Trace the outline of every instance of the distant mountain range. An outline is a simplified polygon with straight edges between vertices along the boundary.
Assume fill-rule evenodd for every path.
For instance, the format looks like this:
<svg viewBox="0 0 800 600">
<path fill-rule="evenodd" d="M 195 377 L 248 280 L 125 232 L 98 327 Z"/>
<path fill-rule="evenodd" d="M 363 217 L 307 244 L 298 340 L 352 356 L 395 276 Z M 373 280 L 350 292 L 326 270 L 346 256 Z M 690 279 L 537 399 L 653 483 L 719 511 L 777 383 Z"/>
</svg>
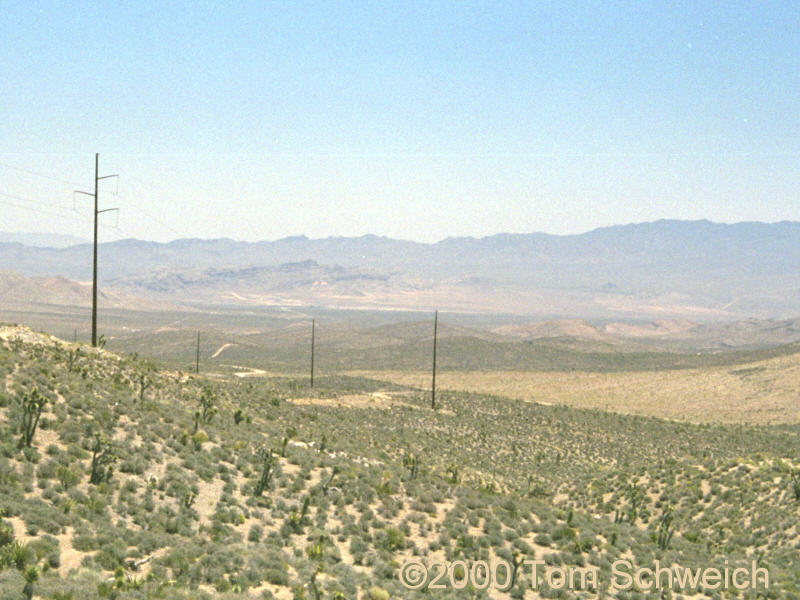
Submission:
<svg viewBox="0 0 800 600">
<path fill-rule="evenodd" d="M 29 246 L 38 247 L 61 248 L 87 243 L 87 240 L 68 235 L 41 233 L 20 233 L 0 232 L 0 243 L 16 243 Z"/>
<path fill-rule="evenodd" d="M 59 276 L 47 277 L 27 277 L 12 271 L 0 271 L 0 307 L 12 307 L 19 309 L 36 305 L 92 306 L 92 290 L 91 283 L 82 283 Z M 115 288 L 106 288 L 98 292 L 98 304 L 104 308 L 134 308 L 142 310 L 166 310 L 178 307 L 171 304 L 137 297 Z"/>
<path fill-rule="evenodd" d="M 503 234 L 482 238 L 451 238 L 429 244 L 372 236 L 314 239 L 299 237 L 252 243 L 221 239 L 185 239 L 167 243 L 124 240 L 100 246 L 100 276 L 103 287 L 157 302 L 190 303 L 312 304 L 325 306 L 510 312 L 540 317 L 635 319 L 690 319 L 694 321 L 759 317 L 781 318 L 800 315 L 800 222 L 719 224 L 706 221 L 665 221 L 608 227 L 577 235 Z M 85 282 L 91 278 L 91 244 L 57 248 L 39 248 L 17 243 L 0 243 L 0 268 L 31 276 L 61 276 Z"/>
</svg>

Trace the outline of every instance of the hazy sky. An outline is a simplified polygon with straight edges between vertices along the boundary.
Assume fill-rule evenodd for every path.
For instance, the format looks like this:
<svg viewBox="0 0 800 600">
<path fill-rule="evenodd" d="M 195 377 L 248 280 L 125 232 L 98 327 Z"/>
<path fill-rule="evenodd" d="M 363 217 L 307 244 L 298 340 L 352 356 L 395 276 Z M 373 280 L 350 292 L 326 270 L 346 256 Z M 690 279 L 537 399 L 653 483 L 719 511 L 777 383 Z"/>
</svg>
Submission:
<svg viewBox="0 0 800 600">
<path fill-rule="evenodd" d="M 100 153 L 101 173 L 120 173 L 119 196 L 113 181 L 104 186 L 100 203 L 123 211 L 103 216 L 104 240 L 131 236 L 161 240 L 187 236 L 268 239 L 301 234 L 317 237 L 371 233 L 430 242 L 449 236 L 538 231 L 574 233 L 605 225 L 669 218 L 705 218 L 720 221 L 800 219 L 800 6 L 795 2 L 384 2 L 58 2 L 0 2 L 0 231 L 59 231 L 90 237 L 89 198 L 79 198 L 73 211 L 73 187 L 92 188 L 95 151 Z"/>
</svg>

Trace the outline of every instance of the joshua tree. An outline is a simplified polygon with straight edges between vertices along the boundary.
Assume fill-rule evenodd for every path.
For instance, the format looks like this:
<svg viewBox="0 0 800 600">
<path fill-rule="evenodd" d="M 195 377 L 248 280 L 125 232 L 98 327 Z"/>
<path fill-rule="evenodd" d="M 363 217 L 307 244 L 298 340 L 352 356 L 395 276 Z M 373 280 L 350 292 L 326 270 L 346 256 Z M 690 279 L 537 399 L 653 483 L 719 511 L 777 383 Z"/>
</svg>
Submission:
<svg viewBox="0 0 800 600">
<path fill-rule="evenodd" d="M 320 600 L 321 596 L 320 591 L 318 587 L 316 582 L 318 575 L 322 572 L 323 568 L 322 565 L 317 565 L 314 571 L 310 577 L 309 587 L 310 587 L 314 595 L 314 600 Z"/>
<path fill-rule="evenodd" d="M 642 489 L 637 485 L 631 482 L 627 487 L 626 493 L 628 501 L 627 513 L 628 521 L 633 524 L 637 520 L 643 494 Z"/>
<path fill-rule="evenodd" d="M 38 388 L 34 388 L 22 396 L 21 401 L 22 414 L 21 421 L 21 437 L 19 443 L 19 447 L 30 447 L 42 413 L 47 400 L 44 396 L 39 393 Z"/>
<path fill-rule="evenodd" d="M 34 583 L 39 579 L 39 568 L 35 565 L 29 565 L 22 575 L 26 583 L 23 588 L 23 595 L 26 600 L 30 600 L 33 596 Z"/>
<path fill-rule="evenodd" d="M 185 508 L 190 509 L 194 505 L 197 495 L 197 493 L 193 491 L 187 491 L 183 497 L 183 504 Z"/>
<path fill-rule="evenodd" d="M 262 495 L 264 491 L 269 485 L 276 462 L 277 462 L 272 449 L 262 446 L 256 451 L 256 455 L 261 463 L 261 471 L 259 479 L 254 489 L 254 495 L 258 497 Z"/>
<path fill-rule="evenodd" d="M 140 373 L 139 378 L 139 398 L 140 402 L 144 402 L 145 393 L 152 383 L 152 381 L 147 377 L 145 373 Z"/>
<path fill-rule="evenodd" d="M 330 476 L 326 482 L 322 484 L 322 490 L 325 496 L 327 496 L 332 482 L 334 478 L 338 473 L 338 467 L 334 466 L 331 472 Z"/>
<path fill-rule="evenodd" d="M 800 502 L 800 470 L 794 470 L 791 476 L 791 487 L 794 497 L 796 501 Z"/>
<path fill-rule="evenodd" d="M 199 401 L 201 410 L 200 415 L 200 419 L 205 423 L 209 423 L 213 418 L 217 411 L 215 404 L 216 402 L 216 397 L 213 391 L 209 386 L 204 387 Z"/>
<path fill-rule="evenodd" d="M 457 464 L 450 464 L 447 468 L 448 478 L 449 482 L 453 484 L 458 484 L 460 480 L 459 472 L 459 468 Z"/>
<path fill-rule="evenodd" d="M 665 550 L 668 548 L 674 532 L 674 517 L 672 507 L 666 507 L 663 512 L 659 520 L 657 539 L 658 546 L 661 550 Z"/>
<path fill-rule="evenodd" d="M 74 369 L 78 360 L 82 356 L 82 352 L 80 348 L 75 348 L 67 352 L 67 365 L 68 371 L 72 372 Z"/>
<path fill-rule="evenodd" d="M 99 433 L 95 433 L 93 441 L 90 479 L 90 483 L 95 485 L 110 480 L 113 470 L 112 465 L 117 461 L 118 457 L 114 451 L 112 442 Z"/>
<path fill-rule="evenodd" d="M 515 551 L 512 556 L 512 560 L 511 563 L 512 567 L 512 571 L 509 584 L 505 587 L 510 590 L 510 589 L 514 587 L 519 573 L 519 567 L 523 564 L 524 560 L 524 556 L 517 551 Z"/>
<path fill-rule="evenodd" d="M 286 450 L 289 439 L 287 436 L 282 439 L 280 455 L 283 458 L 287 457 L 286 456 Z"/>
<path fill-rule="evenodd" d="M 405 453 L 403 459 L 403 465 L 409 470 L 409 474 L 412 480 L 417 477 L 419 470 L 419 460 L 417 456 L 411 453 Z"/>
</svg>

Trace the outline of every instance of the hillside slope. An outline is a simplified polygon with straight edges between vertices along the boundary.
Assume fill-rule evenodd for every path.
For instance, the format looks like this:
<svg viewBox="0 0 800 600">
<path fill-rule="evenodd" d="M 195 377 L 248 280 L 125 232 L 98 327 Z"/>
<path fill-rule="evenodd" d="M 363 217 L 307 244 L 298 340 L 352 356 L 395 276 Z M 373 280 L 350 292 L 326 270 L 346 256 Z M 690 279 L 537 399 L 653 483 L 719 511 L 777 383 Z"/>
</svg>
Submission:
<svg viewBox="0 0 800 600">
<path fill-rule="evenodd" d="M 328 378 L 312 390 L 295 380 L 273 379 L 257 382 L 202 378 L 157 370 L 138 359 L 74 346 L 21 327 L 0 329 L 0 459 L 2 518 L 0 529 L 0 597 L 19 598 L 29 591 L 38 598 L 315 598 L 426 598 L 430 593 L 410 591 L 398 581 L 398 566 L 407 560 L 511 560 L 514 552 L 554 565 L 595 566 L 600 574 L 600 593 L 608 592 L 609 564 L 623 557 L 645 566 L 656 560 L 693 567 L 749 564 L 754 556 L 770 571 L 770 598 L 795 598 L 800 588 L 795 565 L 800 494 L 792 485 L 800 433 L 797 427 L 694 426 L 659 420 L 532 404 L 481 395 L 444 393 L 437 412 L 426 407 L 427 398 L 410 389 L 360 378 Z M 19 446 L 22 401 L 36 388 L 47 401 L 30 447 Z M 522 573 L 511 592 L 444 589 L 436 592 L 438 598 L 522 598 L 532 582 Z M 665 546 L 657 542 L 658 529 L 668 511 L 673 535 Z M 553 592 L 541 581 L 538 593 L 524 597 L 549 597 Z M 683 590 L 683 597 L 703 598 L 701 590 Z"/>
<path fill-rule="evenodd" d="M 43 305 L 78 306 L 92 306 L 92 289 L 91 282 L 79 282 L 58 276 L 48 277 L 27 277 L 15 272 L 0 271 L 0 308 L 34 309 Z M 146 299 L 119 290 L 106 288 L 98 290 L 98 305 L 102 308 L 121 308 L 145 310 L 167 310 L 176 306 L 168 302 Z"/>
</svg>

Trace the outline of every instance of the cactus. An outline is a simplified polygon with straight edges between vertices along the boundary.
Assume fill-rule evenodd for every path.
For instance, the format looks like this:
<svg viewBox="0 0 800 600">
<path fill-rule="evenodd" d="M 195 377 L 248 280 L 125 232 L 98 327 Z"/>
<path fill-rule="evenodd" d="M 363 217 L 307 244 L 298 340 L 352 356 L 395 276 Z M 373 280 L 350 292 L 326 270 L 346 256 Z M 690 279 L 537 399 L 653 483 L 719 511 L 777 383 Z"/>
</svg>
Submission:
<svg viewBox="0 0 800 600">
<path fill-rule="evenodd" d="M 82 355 L 82 352 L 80 348 L 76 348 L 67 352 L 67 368 L 69 372 L 73 372 L 74 369 L 78 360 Z"/>
<path fill-rule="evenodd" d="M 139 397 L 140 402 L 143 402 L 145 397 L 145 393 L 152 383 L 150 379 L 142 372 L 139 376 L 139 386 L 140 390 Z"/>
<path fill-rule="evenodd" d="M 262 495 L 264 491 L 269 485 L 273 472 L 274 467 L 277 461 L 271 448 L 267 448 L 262 446 L 256 451 L 256 455 L 262 465 L 259 479 L 254 489 L 254 495 L 258 497 Z"/>
<path fill-rule="evenodd" d="M 201 411 L 199 418 L 204 423 L 210 423 L 217 411 L 215 404 L 216 402 L 216 396 L 213 391 L 209 386 L 205 386 L 202 392 L 199 400 Z"/>
<path fill-rule="evenodd" d="M 533 476 L 529 474 L 527 481 L 527 490 L 526 492 L 529 497 L 545 497 L 549 495 L 548 491 L 544 484 Z"/>
<path fill-rule="evenodd" d="M 310 577 L 309 585 L 314 595 L 315 600 L 321 600 L 321 594 L 316 582 L 317 577 L 322 571 L 322 566 L 319 564 Z"/>
<path fill-rule="evenodd" d="M 323 533 L 317 536 L 315 541 L 311 542 L 310 538 L 309 541 L 310 542 L 306 548 L 306 553 L 308 557 L 317 560 L 322 560 L 324 553 L 324 549 L 327 542 L 326 535 Z M 318 569 L 322 567 L 320 563 L 317 567 Z"/>
<path fill-rule="evenodd" d="M 289 439 L 288 437 L 284 437 L 282 440 L 280 454 L 281 458 L 285 458 L 286 456 L 286 450 Z"/>
<path fill-rule="evenodd" d="M 113 465 L 118 458 L 114 450 L 112 442 L 103 435 L 96 433 L 93 440 L 90 478 L 89 482 L 96 485 L 105 481 L 109 481 L 113 472 Z"/>
<path fill-rule="evenodd" d="M 409 470 L 409 474 L 411 479 L 416 479 L 419 471 L 419 460 L 417 456 L 411 453 L 405 452 L 403 459 L 403 466 Z"/>
<path fill-rule="evenodd" d="M 21 401 L 22 412 L 21 425 L 21 430 L 22 434 L 19 443 L 19 447 L 31 447 L 32 441 L 47 399 L 35 387 L 30 391 L 22 396 Z"/>
<path fill-rule="evenodd" d="M 297 533 L 301 533 L 303 528 L 300 515 L 295 511 L 297 510 L 292 510 L 288 517 L 287 521 L 290 528 L 292 532 Z"/>
<path fill-rule="evenodd" d="M 794 497 L 796 501 L 800 502 L 800 470 L 794 470 L 791 476 L 791 487 Z"/>
<path fill-rule="evenodd" d="M 459 469 L 458 465 L 454 464 L 450 464 L 447 468 L 448 475 L 448 479 L 451 484 L 458 484 L 460 481 Z"/>
<path fill-rule="evenodd" d="M 633 524 L 638 518 L 639 509 L 642 499 L 643 493 L 641 488 L 637 484 L 631 483 L 627 485 L 626 493 L 628 501 L 627 513 L 628 521 Z"/>
<path fill-rule="evenodd" d="M 334 466 L 332 470 L 329 478 L 326 482 L 322 484 L 322 490 L 325 496 L 327 496 L 331 484 L 334 478 L 338 473 L 338 467 Z"/>
<path fill-rule="evenodd" d="M 665 550 L 668 548 L 674 532 L 674 516 L 672 507 L 666 507 L 660 517 L 657 536 L 657 544 L 661 550 Z"/>
<path fill-rule="evenodd" d="M 524 562 L 525 558 L 522 554 L 517 551 L 514 551 L 511 562 L 512 570 L 510 580 L 508 584 L 504 588 L 505 590 L 509 590 L 514 587 L 519 573 L 519 568 Z"/>
<path fill-rule="evenodd" d="M 189 491 L 184 494 L 183 500 L 183 504 L 185 508 L 189 509 L 193 506 L 196 499 L 197 495 L 194 491 Z"/>
</svg>

